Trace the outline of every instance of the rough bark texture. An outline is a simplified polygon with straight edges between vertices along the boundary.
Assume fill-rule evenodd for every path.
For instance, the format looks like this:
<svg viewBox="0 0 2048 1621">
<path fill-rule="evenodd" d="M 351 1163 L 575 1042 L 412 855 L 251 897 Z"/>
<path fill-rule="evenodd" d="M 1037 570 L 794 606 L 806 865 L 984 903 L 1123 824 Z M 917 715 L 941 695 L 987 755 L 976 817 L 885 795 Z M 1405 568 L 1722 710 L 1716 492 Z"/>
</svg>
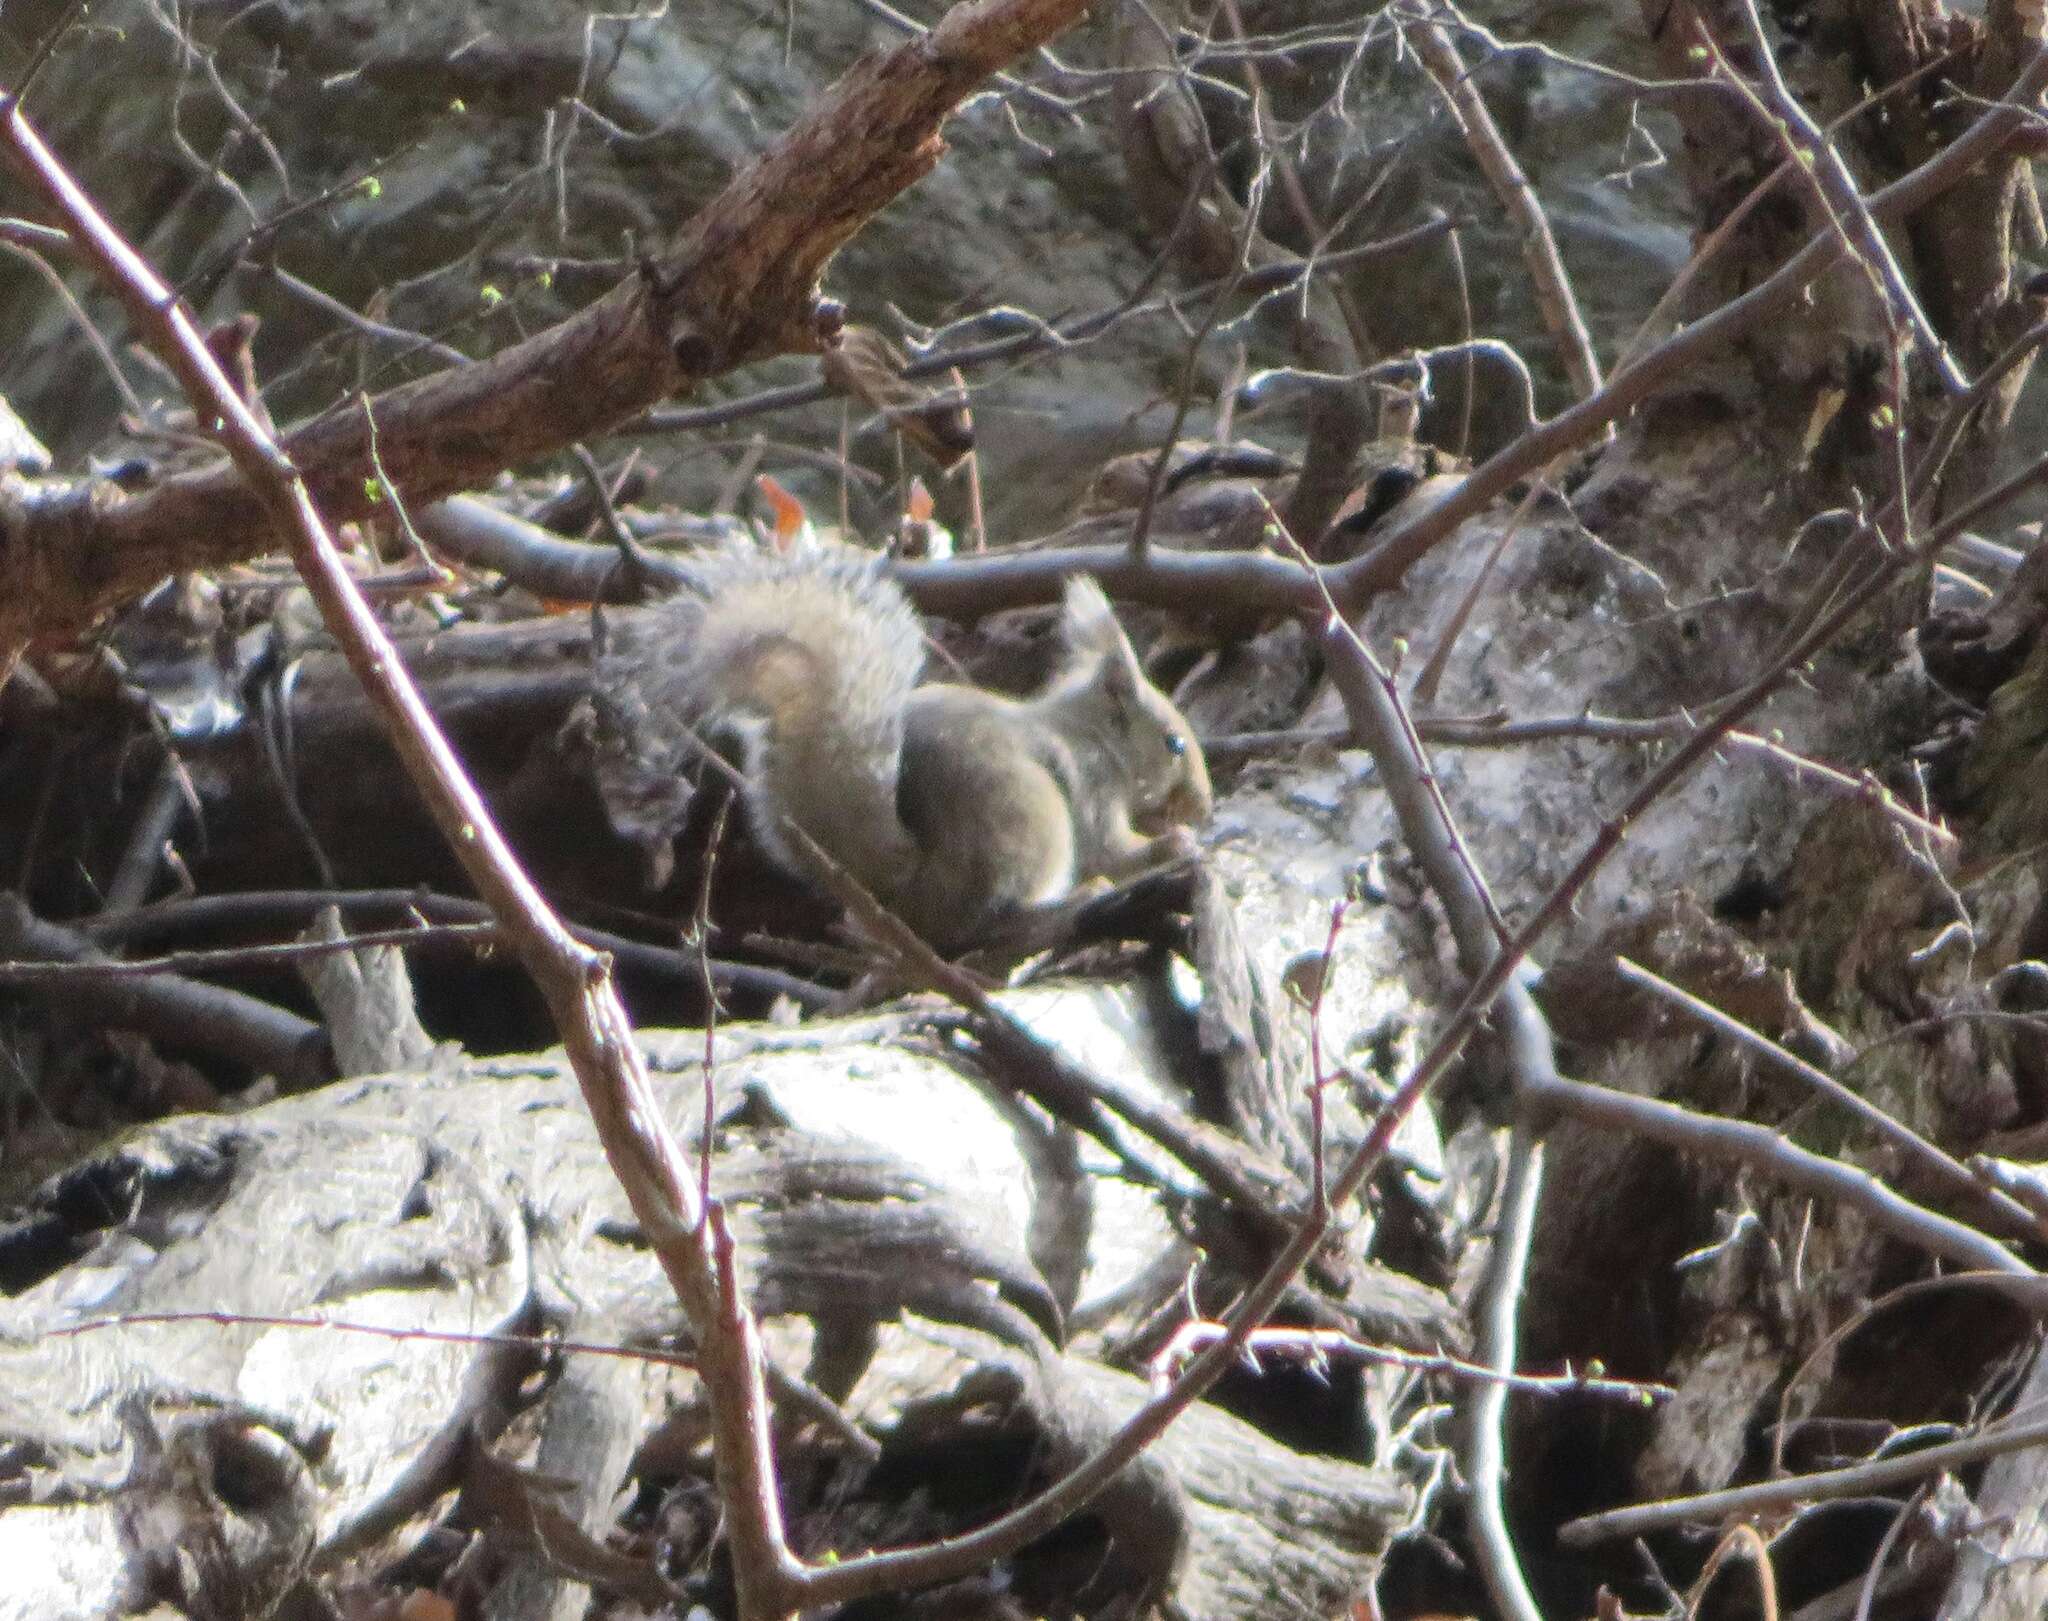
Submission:
<svg viewBox="0 0 2048 1621">
<path fill-rule="evenodd" d="M 940 125 L 964 95 L 1016 54 L 1059 33 L 1081 14 L 1077 0 L 982 0 L 960 6 L 920 41 L 858 62 L 798 127 L 786 134 L 612 291 L 572 318 L 490 357 L 330 411 L 283 441 L 323 513 L 335 524 L 365 514 L 374 503 L 377 470 L 411 501 L 433 500 L 607 429 L 693 383 L 754 359 L 815 347 L 838 319 L 818 310 L 817 279 L 850 234 L 938 161 Z M 0 515 L 0 604 L 0 651 L 7 663 L 32 634 L 82 628 L 102 611 L 179 567 L 219 567 L 269 549 L 272 537 L 261 505 L 231 468 L 217 463 L 124 499 L 103 485 L 68 495 L 10 501 Z"/>
</svg>

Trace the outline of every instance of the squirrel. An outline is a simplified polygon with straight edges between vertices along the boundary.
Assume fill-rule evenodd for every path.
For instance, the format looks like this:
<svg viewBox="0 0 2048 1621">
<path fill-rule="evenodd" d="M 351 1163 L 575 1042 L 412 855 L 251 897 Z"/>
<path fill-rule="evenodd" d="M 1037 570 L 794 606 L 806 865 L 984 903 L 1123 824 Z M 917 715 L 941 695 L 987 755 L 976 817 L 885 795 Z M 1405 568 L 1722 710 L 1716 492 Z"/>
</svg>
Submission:
<svg viewBox="0 0 2048 1621">
<path fill-rule="evenodd" d="M 1065 649 L 1061 666 L 1039 694 L 1023 701 L 962 684 L 922 684 L 925 633 L 907 598 L 873 555 L 823 540 L 782 554 L 733 542 L 689 563 L 690 589 L 671 599 L 635 683 L 650 711 L 667 708 L 699 737 L 738 736 L 750 819 L 767 854 L 800 877 L 812 870 L 784 827 L 792 823 L 937 950 L 962 951 L 1016 917 L 1055 905 L 1098 880 L 1118 880 L 1187 853 L 1213 805 L 1204 754 L 1183 714 L 1148 680 L 1098 584 L 1082 577 L 1067 581 L 1061 619 Z"/>
</svg>

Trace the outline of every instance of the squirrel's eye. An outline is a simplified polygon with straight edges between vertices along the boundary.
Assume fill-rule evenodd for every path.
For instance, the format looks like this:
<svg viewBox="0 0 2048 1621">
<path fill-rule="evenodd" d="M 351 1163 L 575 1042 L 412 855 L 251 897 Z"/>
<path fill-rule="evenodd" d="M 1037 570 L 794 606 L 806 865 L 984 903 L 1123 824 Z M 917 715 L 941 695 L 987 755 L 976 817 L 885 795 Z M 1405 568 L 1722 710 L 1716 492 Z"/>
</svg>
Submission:
<svg viewBox="0 0 2048 1621">
<path fill-rule="evenodd" d="M 1166 739 L 1166 748 L 1168 753 L 1177 758 L 1185 755 L 1187 748 L 1187 739 L 1177 734 L 1169 734 Z"/>
</svg>

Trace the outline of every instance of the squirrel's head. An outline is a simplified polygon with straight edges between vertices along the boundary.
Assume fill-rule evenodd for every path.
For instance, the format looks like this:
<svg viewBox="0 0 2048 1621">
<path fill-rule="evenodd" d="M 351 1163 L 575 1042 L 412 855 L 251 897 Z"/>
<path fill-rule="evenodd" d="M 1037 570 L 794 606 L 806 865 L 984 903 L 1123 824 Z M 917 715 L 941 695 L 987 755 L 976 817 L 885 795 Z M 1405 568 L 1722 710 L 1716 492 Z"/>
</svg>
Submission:
<svg viewBox="0 0 2048 1621">
<path fill-rule="evenodd" d="M 1079 575 L 1067 581 L 1061 622 L 1072 662 L 1066 681 L 1086 690 L 1096 700 L 1102 741 L 1113 749 L 1128 777 L 1132 817 L 1144 831 L 1158 833 L 1172 826 L 1200 827 L 1212 811 L 1212 792 L 1203 751 L 1188 722 L 1171 700 L 1150 681 L 1098 583 Z"/>
</svg>

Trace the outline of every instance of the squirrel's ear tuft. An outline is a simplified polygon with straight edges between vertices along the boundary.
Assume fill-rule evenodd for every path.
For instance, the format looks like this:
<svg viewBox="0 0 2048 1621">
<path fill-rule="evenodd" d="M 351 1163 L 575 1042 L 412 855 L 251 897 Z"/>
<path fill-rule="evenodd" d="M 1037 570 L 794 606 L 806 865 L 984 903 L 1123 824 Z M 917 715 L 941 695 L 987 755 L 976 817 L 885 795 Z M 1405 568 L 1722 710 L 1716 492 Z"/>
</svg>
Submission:
<svg viewBox="0 0 2048 1621">
<path fill-rule="evenodd" d="M 1077 575 L 1066 580 L 1062 620 L 1064 634 L 1069 645 L 1076 653 L 1103 654 L 1113 653 L 1124 639 L 1122 631 L 1099 584 L 1092 577 Z"/>
<path fill-rule="evenodd" d="M 1073 576 L 1066 583 L 1062 621 L 1067 645 L 1074 659 L 1094 668 L 1096 679 L 1119 691 L 1129 692 L 1144 684 L 1144 676 L 1136 655 L 1099 584 L 1089 576 Z"/>
</svg>

